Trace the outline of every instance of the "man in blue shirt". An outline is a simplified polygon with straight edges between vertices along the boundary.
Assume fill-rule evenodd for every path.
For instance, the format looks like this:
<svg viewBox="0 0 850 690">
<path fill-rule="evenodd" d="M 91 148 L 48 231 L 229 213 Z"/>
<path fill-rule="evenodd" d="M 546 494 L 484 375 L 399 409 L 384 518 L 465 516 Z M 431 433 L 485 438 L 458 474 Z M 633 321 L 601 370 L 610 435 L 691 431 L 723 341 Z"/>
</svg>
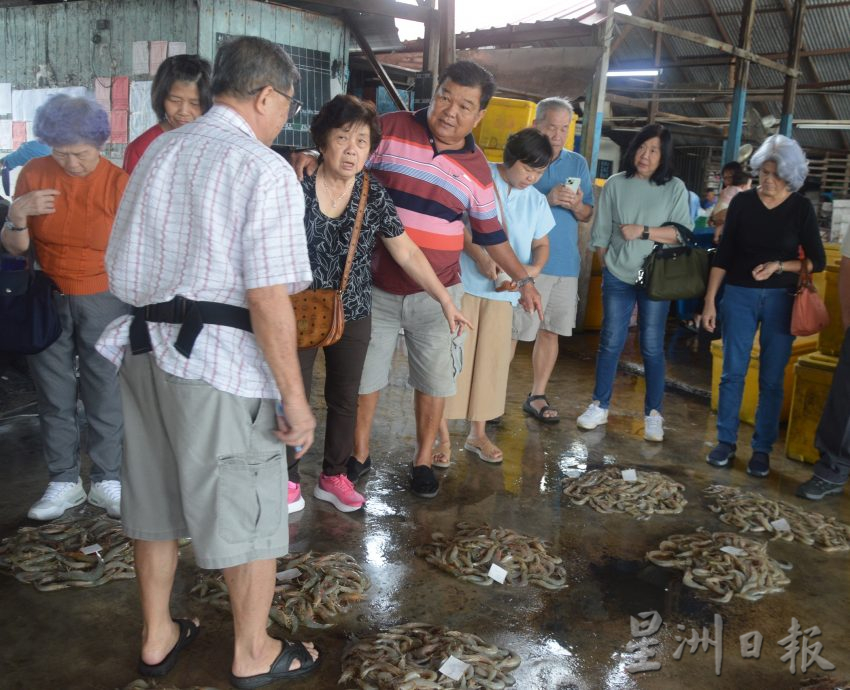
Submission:
<svg viewBox="0 0 850 690">
<path fill-rule="evenodd" d="M 559 421 L 558 411 L 550 406 L 545 396 L 545 390 L 557 359 L 559 350 L 558 335 L 571 336 L 576 321 L 577 289 L 580 264 L 578 241 L 578 223 L 589 221 L 593 212 L 592 181 L 587 163 L 581 155 L 564 149 L 573 113 L 572 105 L 566 99 L 551 97 L 538 102 L 534 126 L 550 140 L 553 148 L 553 160 L 534 187 L 546 196 L 556 222 L 554 229 L 549 234 L 550 252 L 549 259 L 535 282 L 543 300 L 544 316 L 542 323 L 535 314 L 526 315 L 515 308 L 513 322 L 513 340 L 535 341 L 532 359 L 533 367 L 533 387 L 523 406 L 524 411 L 545 424 Z M 567 186 L 568 180 L 578 183 L 577 187 Z"/>
</svg>

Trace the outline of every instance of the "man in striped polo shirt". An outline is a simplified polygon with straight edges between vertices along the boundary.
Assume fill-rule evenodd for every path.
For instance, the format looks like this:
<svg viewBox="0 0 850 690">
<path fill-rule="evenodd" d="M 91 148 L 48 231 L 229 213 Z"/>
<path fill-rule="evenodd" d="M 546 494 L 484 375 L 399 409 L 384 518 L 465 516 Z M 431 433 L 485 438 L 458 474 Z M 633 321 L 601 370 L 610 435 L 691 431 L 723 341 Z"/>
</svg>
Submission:
<svg viewBox="0 0 850 690">
<path fill-rule="evenodd" d="M 407 232 L 419 246 L 459 307 L 462 294 L 459 260 L 464 238 L 464 215 L 468 218 L 474 243 L 483 245 L 496 264 L 518 282 L 523 308 L 542 314 L 540 298 L 531 278 L 511 248 L 498 219 L 492 180 L 486 159 L 470 134 L 481 119 L 496 87 L 492 74 L 474 63 L 462 60 L 449 66 L 441 76 L 429 107 L 419 111 L 389 113 L 380 118 L 384 136 L 369 162 L 370 171 L 388 189 Z M 403 328 L 409 356 L 409 383 L 414 387 L 417 446 L 411 474 L 411 491 L 420 497 L 435 497 L 440 486 L 431 468 L 432 451 L 446 399 L 455 393 L 455 380 L 462 362 L 462 344 L 458 335 L 449 332 L 440 306 L 406 275 L 379 242 L 372 265 L 374 279 L 372 332 L 360 387 L 354 453 L 349 462 L 349 478 L 354 481 L 370 469 L 369 436 L 381 389 L 388 383 L 392 357 L 399 329 Z"/>
</svg>

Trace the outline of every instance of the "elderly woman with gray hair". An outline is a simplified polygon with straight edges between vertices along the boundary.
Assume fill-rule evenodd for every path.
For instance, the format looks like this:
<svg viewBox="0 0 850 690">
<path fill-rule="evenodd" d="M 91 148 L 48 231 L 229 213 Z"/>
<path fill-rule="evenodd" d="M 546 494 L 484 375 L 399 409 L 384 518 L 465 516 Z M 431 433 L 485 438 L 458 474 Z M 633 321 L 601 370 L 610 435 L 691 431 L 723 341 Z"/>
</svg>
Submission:
<svg viewBox="0 0 850 690">
<path fill-rule="evenodd" d="M 50 479 L 44 495 L 30 509 L 27 516 L 38 521 L 58 518 L 64 511 L 85 501 L 106 509 L 109 516 L 120 517 L 120 468 L 122 460 L 123 424 L 116 368 L 95 350 L 95 343 L 107 324 L 127 311 L 127 307 L 109 292 L 104 258 L 115 215 L 129 176 L 99 154 L 110 133 L 109 116 L 94 100 L 59 94 L 37 109 L 34 125 L 35 136 L 53 149 L 50 155 L 29 161 L 22 169 L 0 241 L 10 253 L 21 255 L 33 248 L 40 266 L 62 291 L 54 296 L 63 332 L 46 350 L 27 358 L 37 392 L 43 449 Z M 74 359 L 79 359 L 79 393 L 86 411 L 88 452 L 92 461 L 90 490 L 87 496 L 80 477 L 80 431 L 76 414 L 78 388 Z"/>
<path fill-rule="evenodd" d="M 725 281 L 724 294 L 719 308 L 723 326 L 723 367 L 719 390 L 717 446 L 707 455 L 707 463 L 717 467 L 728 467 L 735 456 L 739 414 L 751 350 L 756 332 L 760 331 L 759 394 L 752 445 L 753 452 L 746 471 L 755 478 L 769 475 L 769 454 L 777 437 L 783 397 L 784 370 L 790 356 L 794 337 L 790 332 L 791 315 L 798 275 L 805 260 L 810 271 L 823 271 L 825 264 L 825 255 L 814 210 L 808 199 L 797 192 L 805 181 L 808 165 L 804 152 L 796 142 L 781 135 L 773 135 L 766 140 L 750 160 L 751 168 L 758 173 L 758 187 L 736 194 L 728 209 L 722 239 L 710 274 L 702 320 L 703 326 L 710 332 L 714 331 L 718 315 L 715 300 L 720 285 Z M 801 247 L 805 258 L 799 259 Z"/>
</svg>

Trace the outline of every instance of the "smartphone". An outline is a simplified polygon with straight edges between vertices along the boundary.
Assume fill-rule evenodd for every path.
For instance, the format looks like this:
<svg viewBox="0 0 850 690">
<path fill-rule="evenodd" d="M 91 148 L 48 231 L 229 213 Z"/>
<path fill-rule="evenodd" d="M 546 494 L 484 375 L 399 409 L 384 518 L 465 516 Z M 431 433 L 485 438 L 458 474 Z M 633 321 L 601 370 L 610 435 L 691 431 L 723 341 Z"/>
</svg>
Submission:
<svg viewBox="0 0 850 690">
<path fill-rule="evenodd" d="M 580 178 L 572 177 L 568 177 L 563 185 L 568 188 L 574 192 L 578 192 L 580 187 L 581 182 Z"/>
</svg>

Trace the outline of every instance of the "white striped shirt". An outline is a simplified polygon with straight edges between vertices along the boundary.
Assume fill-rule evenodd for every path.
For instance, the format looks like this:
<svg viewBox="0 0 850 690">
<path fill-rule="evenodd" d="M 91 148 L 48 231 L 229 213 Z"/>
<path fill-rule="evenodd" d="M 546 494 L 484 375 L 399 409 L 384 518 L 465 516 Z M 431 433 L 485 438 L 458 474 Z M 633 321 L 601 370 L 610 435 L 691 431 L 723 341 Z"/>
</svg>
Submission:
<svg viewBox="0 0 850 690">
<path fill-rule="evenodd" d="M 230 107 L 217 105 L 198 120 L 163 135 L 151 144 L 132 174 L 117 215 L 105 257 L 111 293 L 134 307 L 169 301 L 175 296 L 245 307 L 247 289 L 284 284 L 291 294 L 307 287 L 312 279 L 304 229 L 304 199 L 300 183 L 285 160 L 257 139 L 247 122 Z M 173 349 L 180 324 L 148 323 L 155 360 L 163 371 L 185 379 L 200 379 L 223 391 L 251 398 L 280 398 L 278 388 L 252 333 L 229 327 L 205 324 L 188 359 Z M 97 344 L 99 352 L 119 366 L 128 346 L 130 317 L 124 316 L 109 325 Z"/>
</svg>

